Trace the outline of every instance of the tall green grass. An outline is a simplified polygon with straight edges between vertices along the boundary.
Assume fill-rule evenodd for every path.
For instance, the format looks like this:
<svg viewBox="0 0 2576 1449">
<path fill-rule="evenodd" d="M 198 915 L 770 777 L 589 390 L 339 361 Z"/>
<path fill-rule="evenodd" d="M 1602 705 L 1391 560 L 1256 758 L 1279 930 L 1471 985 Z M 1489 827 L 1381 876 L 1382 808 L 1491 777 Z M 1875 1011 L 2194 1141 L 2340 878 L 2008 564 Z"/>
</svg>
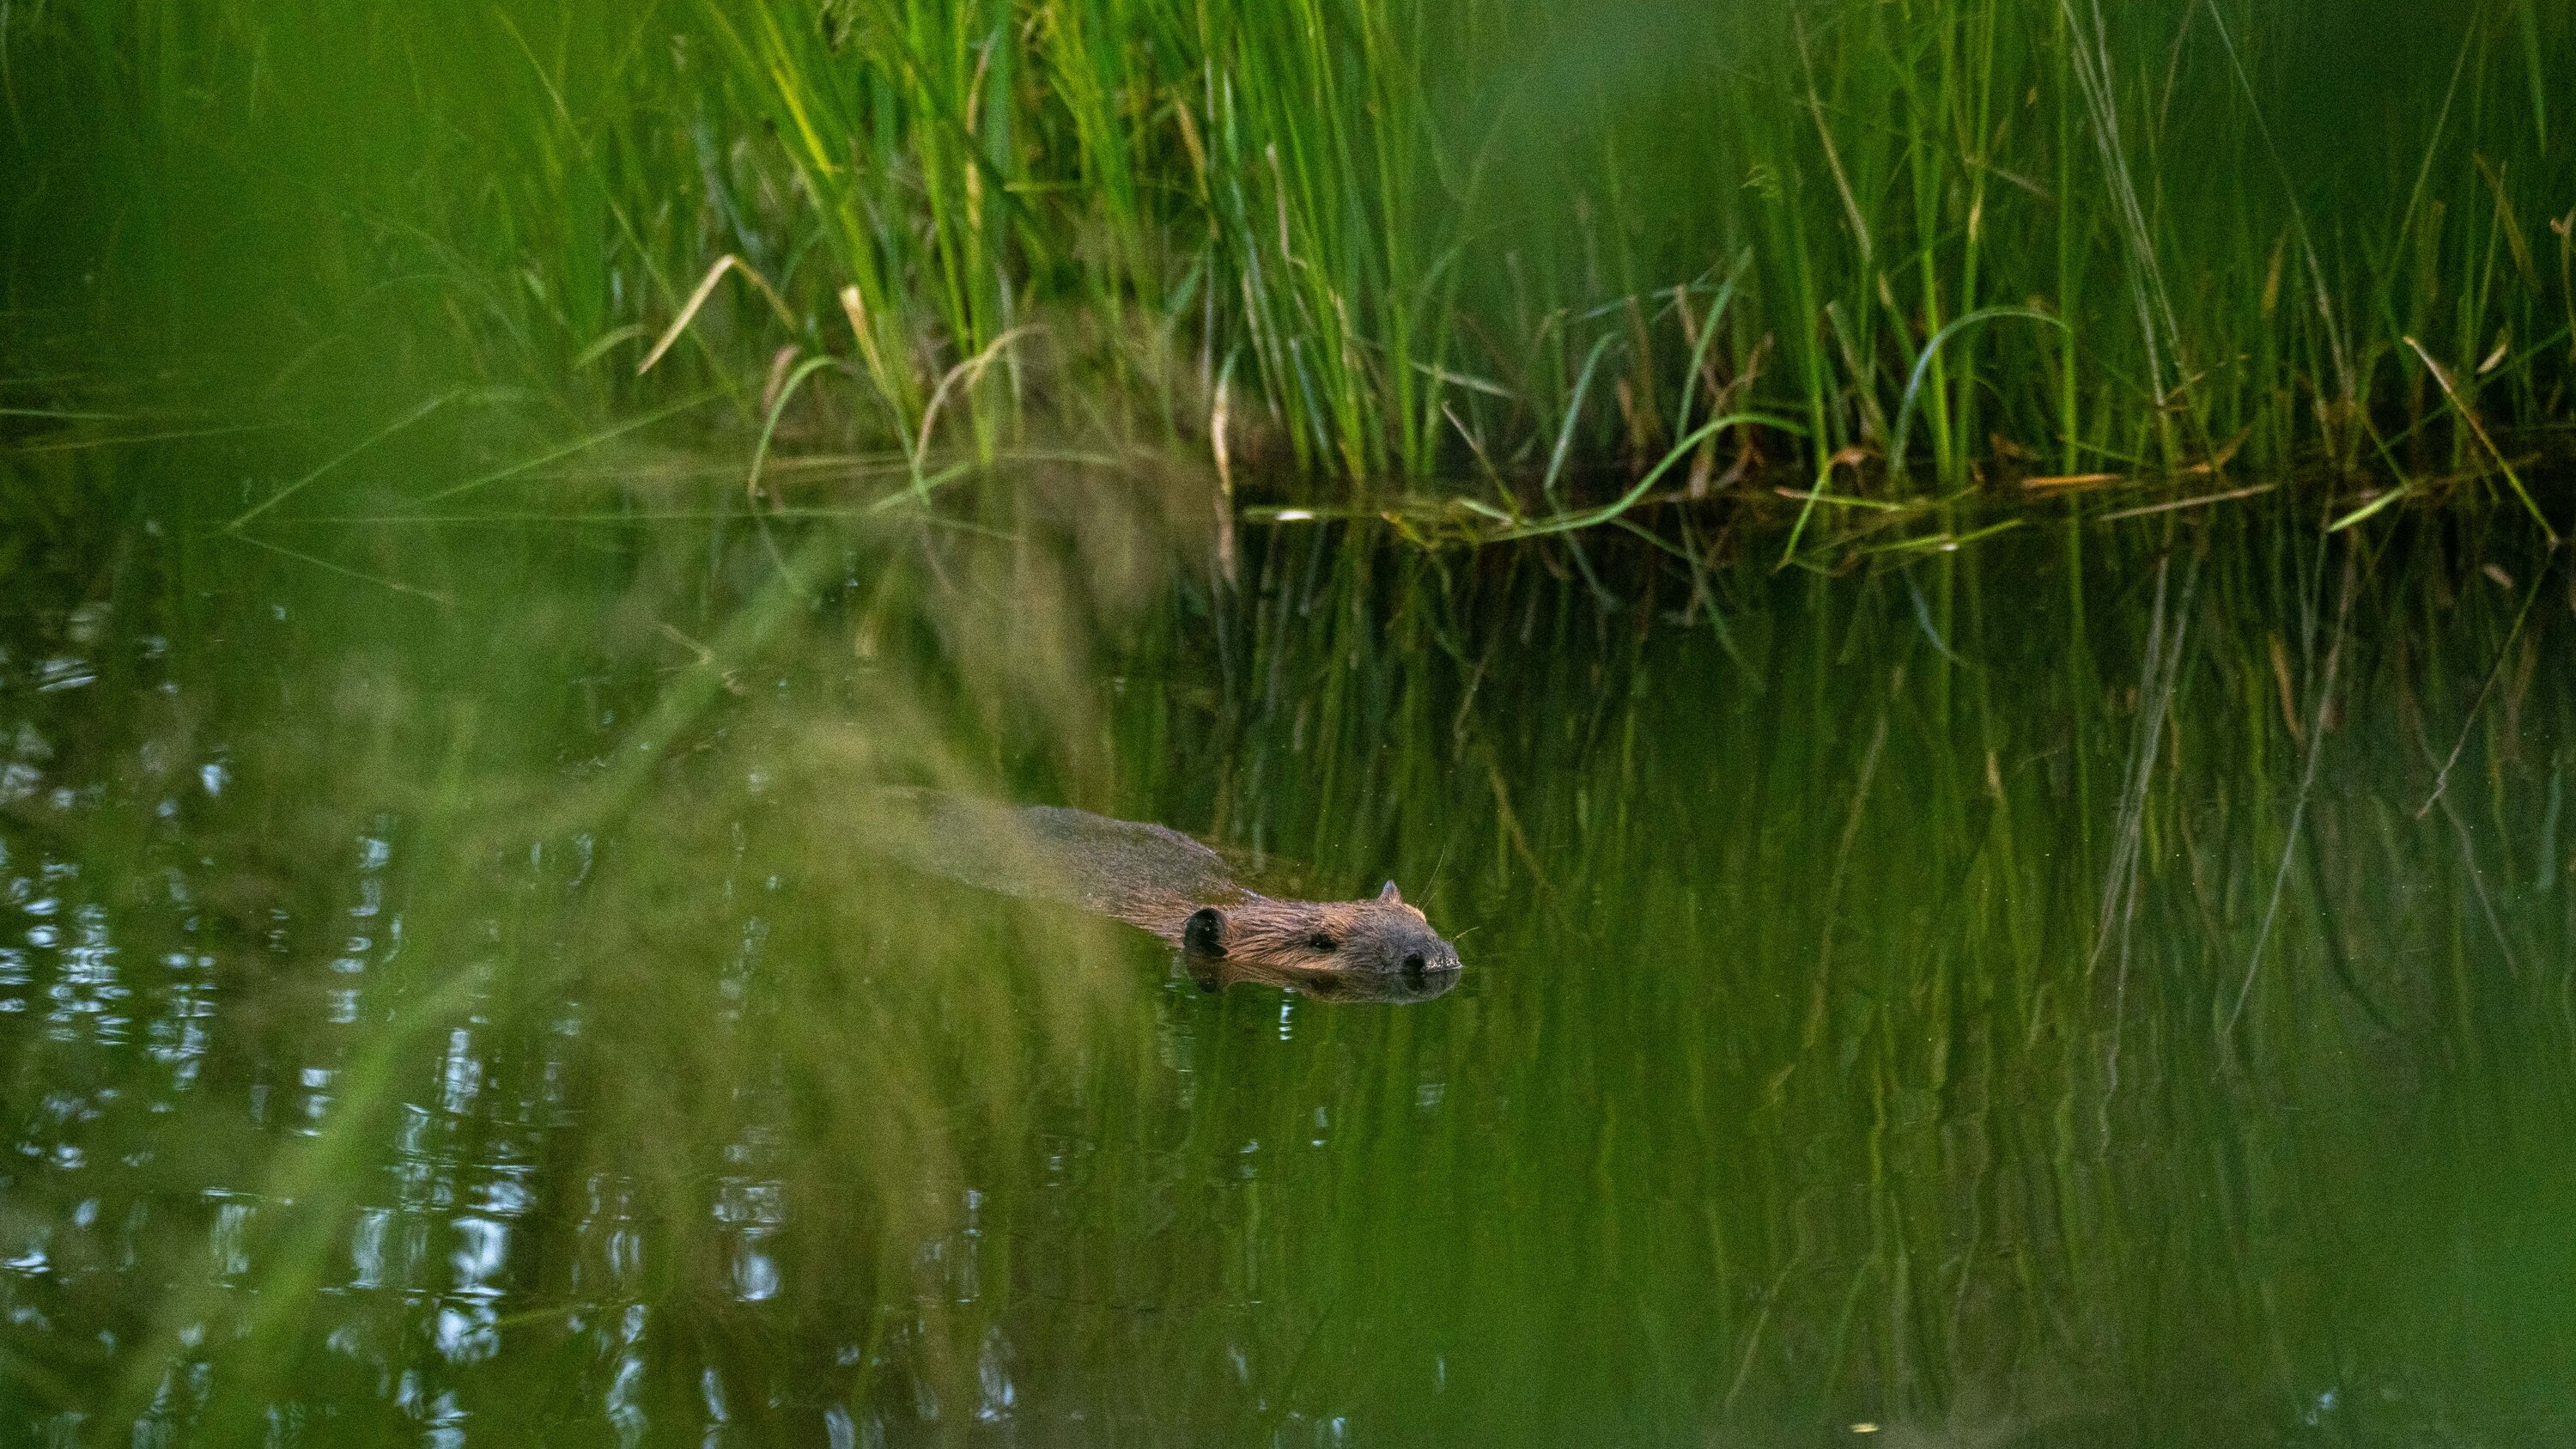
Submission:
<svg viewBox="0 0 2576 1449">
<path fill-rule="evenodd" d="M 28 182 L 7 222 L 5 294 L 22 316 L 146 338 L 142 356 L 238 373 L 287 398 L 336 378 L 441 371 L 538 391 L 592 418 L 721 387 L 748 430 L 986 458 L 1037 439 L 1223 451 L 1229 465 L 1355 480 L 1635 474 L 1717 415 L 1755 408 L 1789 426 L 1737 425 L 1694 443 L 1675 482 L 1696 492 L 1739 461 L 1856 467 L 1868 492 L 1949 491 L 1983 477 L 2324 462 L 2403 481 L 2492 471 L 2501 460 L 2460 423 L 2473 410 L 2523 455 L 2529 430 L 2564 426 L 2576 336 L 2576 16 L 2536 0 L 2401 9 L 2205 0 L 1550 6 L 1523 0 L 883 0 L 635 5 L 76 3 L 11 12 L 7 164 Z M 634 370 L 724 255 L 742 260 L 650 375 Z"/>
</svg>

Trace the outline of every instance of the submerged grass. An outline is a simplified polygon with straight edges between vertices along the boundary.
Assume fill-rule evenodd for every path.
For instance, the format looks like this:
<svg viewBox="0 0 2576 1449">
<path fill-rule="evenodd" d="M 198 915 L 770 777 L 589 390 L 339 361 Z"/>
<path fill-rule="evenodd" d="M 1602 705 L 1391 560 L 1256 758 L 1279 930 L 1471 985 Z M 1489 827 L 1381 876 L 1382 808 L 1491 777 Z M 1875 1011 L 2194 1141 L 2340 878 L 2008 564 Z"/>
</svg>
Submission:
<svg viewBox="0 0 2576 1449">
<path fill-rule="evenodd" d="M 30 180 L 8 222 L 4 304 L 289 398 L 352 375 L 448 374 L 538 390 L 588 421 L 719 388 L 748 432 L 980 456 L 1037 442 L 1189 447 L 1241 469 L 1371 481 L 1500 475 L 1553 504 L 1560 483 L 1674 463 L 1692 495 L 1757 464 L 1794 462 L 1832 492 L 1948 494 L 1979 479 L 2322 461 L 2406 488 L 2429 473 L 2509 474 L 2569 412 L 2576 329 L 2576 16 L 2534 0 L 2368 14 L 2348 6 L 2207 0 L 1548 6 L 1524 0 L 999 0 L 863 3 L 261 6 L 169 0 L 20 7 L 7 18 L 9 169 Z"/>
</svg>

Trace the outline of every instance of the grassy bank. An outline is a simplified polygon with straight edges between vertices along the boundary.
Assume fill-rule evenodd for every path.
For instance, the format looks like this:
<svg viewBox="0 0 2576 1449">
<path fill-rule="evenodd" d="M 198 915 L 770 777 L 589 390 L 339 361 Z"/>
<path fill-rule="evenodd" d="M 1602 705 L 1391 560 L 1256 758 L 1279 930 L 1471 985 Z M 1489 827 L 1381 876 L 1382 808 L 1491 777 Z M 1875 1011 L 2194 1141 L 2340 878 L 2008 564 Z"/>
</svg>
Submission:
<svg viewBox="0 0 2576 1449">
<path fill-rule="evenodd" d="M 1548 6 L 1529 0 L 763 0 L 745 5 L 153 3 L 20 6 L 6 19 L 6 167 L 28 180 L 4 223 L 15 375 L 11 407 L 71 412 L 109 359 L 220 376 L 278 407 L 356 381 L 416 400 L 429 376 L 527 388 L 579 420 L 633 416 L 698 396 L 770 445 L 897 448 L 909 465 L 1065 442 L 1182 449 L 1235 476 L 1450 479 L 1456 491 L 1517 490 L 1506 510 L 1668 461 L 1670 484 L 1697 493 L 1753 466 L 1794 461 L 1841 489 L 1896 494 L 2023 476 L 2325 463 L 2415 482 L 2496 473 L 2576 418 L 2576 14 L 2535 0 L 2429 8 L 2195 0 Z"/>
</svg>

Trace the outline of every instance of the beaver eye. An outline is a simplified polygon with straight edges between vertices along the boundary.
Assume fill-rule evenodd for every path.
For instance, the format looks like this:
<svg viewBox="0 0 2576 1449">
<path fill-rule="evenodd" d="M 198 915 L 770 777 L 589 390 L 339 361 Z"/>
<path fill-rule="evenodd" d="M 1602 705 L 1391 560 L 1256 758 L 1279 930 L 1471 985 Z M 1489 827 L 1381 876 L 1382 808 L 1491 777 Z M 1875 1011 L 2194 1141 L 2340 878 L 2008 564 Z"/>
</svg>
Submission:
<svg viewBox="0 0 2576 1449">
<path fill-rule="evenodd" d="M 1323 953 L 1331 953 L 1336 947 L 1336 942 L 1330 935 L 1319 932 L 1310 936 L 1307 944 L 1315 951 Z"/>
</svg>

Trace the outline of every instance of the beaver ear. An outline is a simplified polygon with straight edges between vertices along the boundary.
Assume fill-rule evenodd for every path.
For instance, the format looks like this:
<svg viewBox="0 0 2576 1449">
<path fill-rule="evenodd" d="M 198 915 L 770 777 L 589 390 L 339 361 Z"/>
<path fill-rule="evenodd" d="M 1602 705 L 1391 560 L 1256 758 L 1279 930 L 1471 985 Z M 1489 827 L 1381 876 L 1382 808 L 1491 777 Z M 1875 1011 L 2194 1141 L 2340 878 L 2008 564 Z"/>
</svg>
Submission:
<svg viewBox="0 0 2576 1449">
<path fill-rule="evenodd" d="M 1201 907 L 1188 917 L 1182 929 L 1182 941 L 1186 950 L 1200 956 L 1222 959 L 1226 954 L 1226 923 L 1223 914 L 1214 907 Z"/>
<path fill-rule="evenodd" d="M 1390 879 L 1385 882 L 1377 898 L 1378 902 L 1385 904 L 1398 905 L 1403 903 L 1396 883 Z"/>
</svg>

